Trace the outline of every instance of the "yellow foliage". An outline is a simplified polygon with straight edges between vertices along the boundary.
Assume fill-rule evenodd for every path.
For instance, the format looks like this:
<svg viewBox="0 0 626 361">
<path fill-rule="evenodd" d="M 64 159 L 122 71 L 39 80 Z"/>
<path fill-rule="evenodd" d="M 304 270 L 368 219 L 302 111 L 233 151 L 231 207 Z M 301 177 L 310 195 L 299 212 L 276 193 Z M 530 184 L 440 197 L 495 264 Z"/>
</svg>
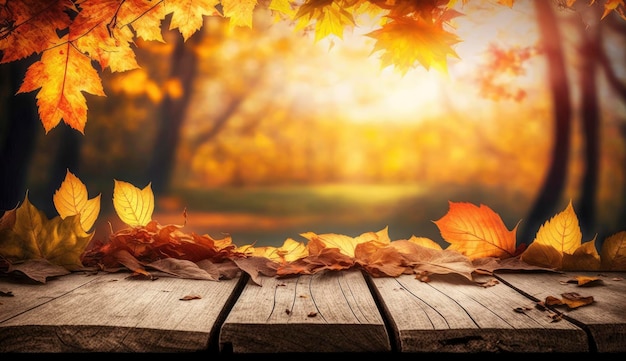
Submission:
<svg viewBox="0 0 626 361">
<path fill-rule="evenodd" d="M 581 244 L 582 236 L 579 225 L 578 219 L 572 205 L 571 199 L 566 209 L 554 216 L 543 224 L 540 228 L 533 243 L 535 242 L 547 246 L 551 246 L 562 253 L 573 254 Z"/>
<path fill-rule="evenodd" d="M 16 209 L 7 212 L 2 218 L 0 230 L 0 254 L 12 261 L 22 261 L 32 259 L 45 259 L 53 264 L 64 267 L 70 271 L 82 268 L 81 256 L 94 234 L 87 234 L 83 229 L 78 215 L 69 216 L 63 219 L 59 216 L 48 219 L 44 212 L 31 205 L 27 194 L 23 203 Z"/>
<path fill-rule="evenodd" d="M 89 200 L 86 186 L 73 174 L 67 169 L 66 176 L 60 187 L 53 195 L 53 200 L 55 207 L 61 218 L 65 219 L 70 216 L 76 215 L 80 215 L 80 221 L 82 226 L 85 231 L 89 231 L 93 226 L 99 214 L 100 208 L 100 194 Z"/>
<path fill-rule="evenodd" d="M 142 189 L 140 189 L 129 183 L 122 181 L 114 180 L 113 202 L 116 213 L 124 223 L 132 227 L 145 226 L 151 221 L 152 214 L 154 210 L 154 197 L 150 183 Z"/>
</svg>

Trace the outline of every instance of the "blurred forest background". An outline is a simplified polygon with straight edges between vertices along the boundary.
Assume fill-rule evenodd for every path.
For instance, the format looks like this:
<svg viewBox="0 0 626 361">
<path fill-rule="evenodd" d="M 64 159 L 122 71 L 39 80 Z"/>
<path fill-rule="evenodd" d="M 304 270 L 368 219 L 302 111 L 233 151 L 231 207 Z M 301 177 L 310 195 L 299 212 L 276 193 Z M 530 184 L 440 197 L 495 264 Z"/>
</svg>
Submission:
<svg viewBox="0 0 626 361">
<path fill-rule="evenodd" d="M 137 42 L 139 69 L 123 73 L 102 73 L 106 97 L 88 96 L 88 120 L 84 136 L 62 123 L 46 135 L 39 120 L 33 93 L 14 95 L 32 59 L 1 65 L 0 114 L 0 159 L 13 165 L 28 164 L 25 170 L 2 174 L 3 182 L 19 181 L 10 198 L 4 198 L 0 211 L 11 209 L 24 199 L 26 189 L 31 202 L 52 217 L 57 215 L 51 198 L 69 170 L 86 184 L 90 198 L 102 194 L 95 238 L 105 240 L 112 229 L 122 228 L 111 206 L 114 178 L 142 188 L 151 183 L 157 204 L 153 218 L 164 224 L 185 222 L 183 210 L 188 209 L 185 230 L 219 238 L 230 233 L 234 243 L 280 246 L 287 237 L 301 241 L 300 232 L 339 233 L 351 236 L 388 227 L 391 240 L 407 239 L 412 235 L 427 237 L 446 246 L 433 222 L 446 214 L 449 201 L 485 204 L 501 215 L 509 230 L 519 224 L 518 242 L 531 242 L 540 224 L 565 208 L 570 199 L 582 220 L 583 243 L 597 236 L 599 240 L 626 227 L 626 22 L 613 13 L 601 21 L 602 9 L 581 3 L 574 11 L 540 0 L 556 21 L 537 13 L 534 1 L 517 0 L 512 9 L 489 1 L 472 1 L 457 8 L 466 15 L 456 20 L 456 32 L 463 41 L 454 47 L 460 59 L 450 57 L 447 72 L 417 68 L 402 74 L 392 68 L 382 68 L 368 33 L 376 24 L 376 19 L 337 38 L 316 41 L 310 29 L 295 31 L 289 22 L 274 23 L 270 12 L 260 7 L 252 28 L 230 28 L 227 20 L 207 16 L 204 28 L 184 43 L 180 34 L 163 26 L 166 43 Z M 555 54 L 539 46 L 543 42 L 563 51 L 561 74 L 554 74 Z M 554 197 L 551 208 L 536 202 L 543 196 Z M 11 137 L 19 138 L 20 148 L 8 148 Z M 546 39 L 546 26 L 559 26 Z"/>
</svg>

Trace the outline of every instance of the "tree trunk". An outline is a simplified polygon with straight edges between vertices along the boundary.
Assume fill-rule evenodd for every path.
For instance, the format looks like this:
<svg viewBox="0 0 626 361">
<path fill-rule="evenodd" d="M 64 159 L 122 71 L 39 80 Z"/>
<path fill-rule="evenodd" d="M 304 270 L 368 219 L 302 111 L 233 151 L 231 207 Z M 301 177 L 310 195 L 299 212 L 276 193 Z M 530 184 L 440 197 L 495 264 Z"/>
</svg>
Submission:
<svg viewBox="0 0 626 361">
<path fill-rule="evenodd" d="M 548 172 L 538 195 L 525 221 L 521 224 L 522 228 L 518 238 L 519 242 L 528 244 L 533 241 L 537 231 L 542 224 L 554 215 L 563 192 L 566 177 L 570 147 L 571 117 L 571 103 L 569 95 L 569 84 L 565 67 L 564 55 L 561 46 L 562 39 L 554 11 L 550 2 L 543 0 L 535 0 L 534 5 L 537 13 L 541 44 L 547 58 L 547 76 L 552 96 L 554 128 L 554 142 Z"/>
<path fill-rule="evenodd" d="M 580 57 L 582 64 L 579 71 L 581 92 L 581 116 L 584 141 L 585 145 L 584 154 L 584 160 L 585 168 L 581 188 L 581 196 L 575 209 L 577 213 L 584 241 L 591 239 L 596 232 L 596 225 L 595 220 L 599 165 L 599 129 L 600 119 L 596 79 L 599 59 L 598 52 L 602 50 L 598 24 L 588 25 L 582 22 L 578 23 L 582 45 L 580 49 Z"/>
<path fill-rule="evenodd" d="M 182 87 L 182 95 L 174 96 L 166 92 L 158 113 L 158 131 L 147 172 L 147 181 L 151 182 L 153 193 L 157 195 L 167 193 L 175 166 L 175 158 L 183 122 L 191 96 L 193 84 L 197 69 L 197 58 L 193 51 L 192 44 L 198 44 L 203 32 L 198 32 L 184 42 L 181 34 L 176 34 L 175 47 L 171 58 L 170 79 L 178 79 Z"/>
<path fill-rule="evenodd" d="M 22 94 L 16 94 L 28 67 L 32 62 L 27 59 L 2 65 L 0 77 L 3 81 L 0 85 L 0 215 L 6 211 L 14 208 L 24 199 L 27 189 L 28 168 L 34 152 L 34 148 L 38 134 L 38 129 L 43 130 L 37 111 L 37 107 L 32 93 Z"/>
</svg>

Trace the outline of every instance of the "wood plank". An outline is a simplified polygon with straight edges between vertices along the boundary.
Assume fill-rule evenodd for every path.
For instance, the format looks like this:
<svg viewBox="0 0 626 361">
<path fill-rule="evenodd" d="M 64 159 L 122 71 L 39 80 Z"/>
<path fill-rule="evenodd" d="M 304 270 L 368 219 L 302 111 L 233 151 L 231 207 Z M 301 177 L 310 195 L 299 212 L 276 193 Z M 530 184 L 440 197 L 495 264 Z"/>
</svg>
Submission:
<svg viewBox="0 0 626 361">
<path fill-rule="evenodd" d="M 262 277 L 260 286 L 249 281 L 222 326 L 220 336 L 220 349 L 225 353 L 243 354 L 249 353 L 308 352 L 383 352 L 392 350 L 383 319 L 379 312 L 362 273 L 356 270 L 330 272 L 286 278 Z"/>
<path fill-rule="evenodd" d="M 215 281 L 197 280 L 162 277 L 152 281 L 128 279 L 129 273 L 103 274 L 87 276 L 81 273 L 76 273 L 48 281 L 45 285 L 18 284 L 0 280 L 0 288 L 10 289 L 15 296 L 0 298 L 0 352 L 158 352 L 201 351 L 210 349 L 209 340 L 214 338 L 214 347 L 217 352 L 217 327 L 213 328 L 219 318 L 224 318 L 223 310 L 236 289 L 238 279 Z M 179 299 L 191 294 L 200 295 L 200 299 L 185 301 Z"/>
<path fill-rule="evenodd" d="M 380 299 L 386 314 L 389 317 L 398 352 L 445 352 L 450 353 L 473 352 L 588 352 L 587 336 L 584 331 L 568 322 L 554 322 L 543 312 L 535 308 L 533 302 L 505 284 L 500 283 L 490 287 L 482 287 L 460 276 L 452 275 L 431 275 L 431 282 L 422 282 L 409 275 L 405 275 L 395 278 L 373 278 L 374 289 Z M 519 308 L 525 312 L 515 312 Z"/>
<path fill-rule="evenodd" d="M 533 299 L 539 301 L 544 301 L 547 296 L 562 298 L 561 293 L 575 292 L 582 296 L 591 296 L 595 299 L 593 304 L 570 310 L 560 307 L 554 308 L 558 311 L 563 312 L 566 319 L 580 326 L 589 330 L 592 344 L 590 346 L 592 351 L 605 352 L 626 352 L 626 272 L 593 272 L 537 273 L 532 275 L 525 273 L 512 273 L 498 272 L 496 276 L 513 287 L 523 292 Z M 576 284 L 567 282 L 578 276 L 597 276 L 602 280 L 601 284 L 597 284 L 589 287 L 581 287 Z"/>
</svg>

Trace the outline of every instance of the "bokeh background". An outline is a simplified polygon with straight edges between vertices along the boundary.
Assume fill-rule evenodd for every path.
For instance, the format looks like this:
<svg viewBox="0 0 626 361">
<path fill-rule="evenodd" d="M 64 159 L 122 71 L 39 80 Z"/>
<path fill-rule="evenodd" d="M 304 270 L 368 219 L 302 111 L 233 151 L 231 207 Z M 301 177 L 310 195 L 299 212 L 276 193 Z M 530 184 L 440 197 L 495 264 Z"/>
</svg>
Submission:
<svg viewBox="0 0 626 361">
<path fill-rule="evenodd" d="M 445 216 L 450 201 L 487 205 L 500 215 L 509 229 L 525 224 L 545 184 L 554 157 L 552 151 L 561 128 L 556 128 L 547 55 L 540 48 L 542 37 L 533 1 L 517 0 L 512 9 L 489 1 L 471 1 L 456 8 L 465 15 L 454 20 L 460 41 L 454 48 L 459 58 L 449 57 L 446 71 L 419 67 L 402 74 L 392 67 L 382 67 L 368 33 L 377 27 L 377 18 L 359 19 L 359 27 L 346 30 L 343 38 L 331 37 L 315 41 L 312 29 L 297 29 L 287 21 L 274 22 L 274 15 L 259 6 L 252 28 L 230 28 L 227 18 L 207 17 L 203 29 L 186 42 L 164 22 L 165 43 L 137 41 L 136 51 L 141 69 L 120 73 L 102 72 L 106 97 L 87 96 L 89 111 L 84 136 L 62 123 L 46 135 L 40 123 L 26 140 L 29 154 L 21 160 L 4 147 L 5 162 L 28 161 L 21 188 L 12 195 L 21 202 L 26 188 L 31 202 L 52 217 L 56 215 L 51 196 L 60 185 L 68 169 L 85 183 L 91 197 L 101 194 L 101 210 L 94 237 L 105 240 L 110 232 L 123 228 L 114 213 L 112 203 L 114 179 L 129 182 L 140 188 L 151 185 L 157 202 L 153 218 L 164 224 L 185 224 L 184 230 L 220 238 L 229 233 L 236 245 L 281 245 L 287 237 L 301 241 L 300 232 L 337 233 L 353 236 L 387 227 L 392 240 L 423 236 L 445 245 L 433 221 Z M 600 21 L 601 9 L 584 5 L 574 11 L 552 6 L 562 34 L 552 34 L 563 48 L 571 108 L 571 133 L 563 135 L 571 142 L 560 177 L 564 184 L 550 191 L 557 195 L 556 208 L 545 210 L 551 216 L 564 209 L 572 199 L 576 213 L 581 211 L 588 166 L 586 149 L 597 146 L 594 165 L 592 221 L 583 225 L 583 241 L 602 238 L 626 228 L 626 22 L 614 13 Z M 34 93 L 14 95 L 10 79 L 22 80 L 26 63 L 0 65 L 2 81 L 1 103 L 35 107 Z M 1 111 L 3 143 L 10 137 L 7 113 Z M 590 127 L 584 116 L 590 98 L 596 103 Z M 536 227 L 517 242 L 528 242 Z M 17 204 L 2 204 L 5 211 Z"/>
</svg>

